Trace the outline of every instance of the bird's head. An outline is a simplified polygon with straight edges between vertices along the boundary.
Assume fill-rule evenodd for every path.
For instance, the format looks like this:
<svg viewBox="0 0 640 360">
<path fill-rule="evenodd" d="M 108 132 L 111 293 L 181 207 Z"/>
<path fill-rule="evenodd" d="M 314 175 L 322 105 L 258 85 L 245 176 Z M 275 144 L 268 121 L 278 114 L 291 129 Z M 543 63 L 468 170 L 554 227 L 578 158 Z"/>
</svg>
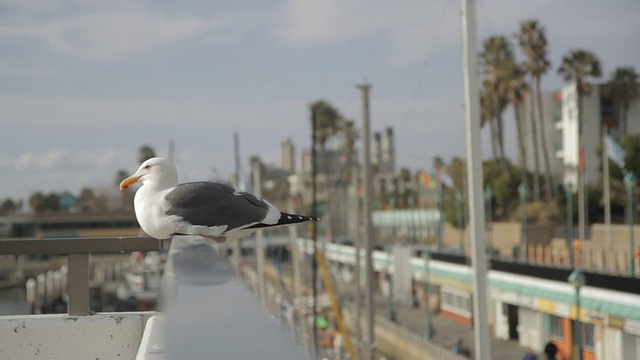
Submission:
<svg viewBox="0 0 640 360">
<path fill-rule="evenodd" d="M 143 183 L 150 182 L 156 183 L 157 185 L 174 186 L 177 184 L 177 173 L 174 165 L 168 159 L 157 157 L 149 159 L 142 163 L 136 172 L 122 181 L 119 186 L 120 190 L 126 189 L 139 182 Z"/>
</svg>

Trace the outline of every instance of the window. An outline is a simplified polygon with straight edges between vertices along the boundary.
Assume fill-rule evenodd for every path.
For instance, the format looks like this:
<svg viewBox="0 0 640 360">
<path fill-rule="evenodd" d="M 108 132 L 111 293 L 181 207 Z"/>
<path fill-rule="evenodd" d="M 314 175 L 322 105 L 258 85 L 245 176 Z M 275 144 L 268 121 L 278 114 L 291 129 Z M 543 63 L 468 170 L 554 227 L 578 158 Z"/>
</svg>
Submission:
<svg viewBox="0 0 640 360">
<path fill-rule="evenodd" d="M 470 297 L 469 293 L 449 288 L 443 288 L 441 291 L 441 308 L 447 311 L 461 315 L 467 317 L 471 317 Z"/>
<path fill-rule="evenodd" d="M 592 349 L 595 347 L 595 339 L 594 328 L 593 324 L 582 324 L 585 348 Z"/>
<path fill-rule="evenodd" d="M 563 329 L 563 318 L 551 315 L 551 336 L 556 339 L 561 340 L 564 338 Z"/>
</svg>

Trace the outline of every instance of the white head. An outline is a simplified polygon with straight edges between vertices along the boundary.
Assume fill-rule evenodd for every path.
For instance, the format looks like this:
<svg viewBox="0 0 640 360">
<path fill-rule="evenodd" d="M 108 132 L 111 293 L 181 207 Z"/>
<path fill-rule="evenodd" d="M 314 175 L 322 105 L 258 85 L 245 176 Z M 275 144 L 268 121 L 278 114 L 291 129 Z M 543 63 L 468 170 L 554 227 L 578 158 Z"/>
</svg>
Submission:
<svg viewBox="0 0 640 360">
<path fill-rule="evenodd" d="M 177 172 L 174 165 L 167 159 L 158 157 L 154 157 L 143 162 L 135 173 L 122 181 L 119 186 L 120 190 L 126 189 L 138 182 L 142 182 L 143 186 L 146 183 L 151 183 L 156 186 L 167 187 L 171 187 L 177 185 L 178 179 Z"/>
</svg>

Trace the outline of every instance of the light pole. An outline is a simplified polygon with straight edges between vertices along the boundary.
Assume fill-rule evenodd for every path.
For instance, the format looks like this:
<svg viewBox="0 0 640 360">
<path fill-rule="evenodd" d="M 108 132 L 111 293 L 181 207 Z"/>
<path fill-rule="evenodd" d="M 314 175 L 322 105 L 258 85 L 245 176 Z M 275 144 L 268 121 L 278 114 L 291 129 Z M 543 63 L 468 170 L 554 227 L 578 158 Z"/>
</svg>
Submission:
<svg viewBox="0 0 640 360">
<path fill-rule="evenodd" d="M 521 206 L 521 239 L 524 247 L 523 251 L 524 257 L 525 262 L 528 262 L 528 240 L 527 217 L 526 204 L 527 200 L 527 196 L 528 188 L 526 183 L 520 183 L 517 189 L 520 196 Z"/>
<path fill-rule="evenodd" d="M 388 319 L 395 322 L 395 313 L 393 303 L 393 279 L 390 270 L 391 265 L 388 265 L 387 270 L 385 275 L 388 288 L 387 300 L 387 304 L 386 308 Z M 392 258 L 392 253 L 393 252 L 389 251 L 389 258 Z"/>
<path fill-rule="evenodd" d="M 460 254 L 464 256 L 464 241 L 463 237 L 464 229 L 463 216 L 462 195 L 460 191 L 456 189 L 455 196 L 457 208 L 457 219 L 459 231 L 459 246 Z"/>
<path fill-rule="evenodd" d="M 431 255 L 430 251 L 425 251 L 424 255 L 425 259 L 426 275 L 424 290 L 424 292 L 426 299 L 426 320 L 424 332 L 424 337 L 426 340 L 430 340 L 433 338 L 432 323 L 432 316 L 430 306 L 430 263 Z"/>
<path fill-rule="evenodd" d="M 628 216 L 629 230 L 629 240 L 630 272 L 630 276 L 635 277 L 635 260 L 634 255 L 635 251 L 634 228 L 634 205 L 633 192 L 635 187 L 637 183 L 637 179 L 632 172 L 628 172 L 624 177 L 624 181 L 627 193 Z"/>
<path fill-rule="evenodd" d="M 574 230 L 573 223 L 573 196 L 574 188 L 572 182 L 565 182 L 564 186 L 567 202 L 567 239 L 567 244 L 569 252 L 570 262 L 570 266 L 573 268 L 575 264 L 574 256 L 573 237 L 574 239 L 573 230 Z"/>
<path fill-rule="evenodd" d="M 582 347 L 582 339 L 580 319 L 581 306 L 580 305 L 580 288 L 586 284 L 586 278 L 584 274 L 578 269 L 572 271 L 568 278 L 568 282 L 573 285 L 576 291 L 575 299 L 576 305 L 575 328 L 575 342 L 577 354 L 577 360 L 583 360 Z"/>
<path fill-rule="evenodd" d="M 486 229 L 488 241 L 488 246 L 491 250 L 491 254 L 493 254 L 492 230 L 492 200 L 493 194 L 491 185 L 486 185 L 484 194 L 486 205 Z"/>
</svg>

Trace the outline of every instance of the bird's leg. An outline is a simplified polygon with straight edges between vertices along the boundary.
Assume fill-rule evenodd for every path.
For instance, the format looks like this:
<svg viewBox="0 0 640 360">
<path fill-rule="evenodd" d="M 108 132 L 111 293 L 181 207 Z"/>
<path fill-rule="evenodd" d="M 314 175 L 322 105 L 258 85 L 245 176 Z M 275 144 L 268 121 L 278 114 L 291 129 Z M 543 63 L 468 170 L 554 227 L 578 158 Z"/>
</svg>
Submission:
<svg viewBox="0 0 640 360">
<path fill-rule="evenodd" d="M 223 243 L 227 241 L 226 237 L 222 236 L 203 236 L 205 239 L 215 241 L 213 242 L 219 243 Z"/>
</svg>

